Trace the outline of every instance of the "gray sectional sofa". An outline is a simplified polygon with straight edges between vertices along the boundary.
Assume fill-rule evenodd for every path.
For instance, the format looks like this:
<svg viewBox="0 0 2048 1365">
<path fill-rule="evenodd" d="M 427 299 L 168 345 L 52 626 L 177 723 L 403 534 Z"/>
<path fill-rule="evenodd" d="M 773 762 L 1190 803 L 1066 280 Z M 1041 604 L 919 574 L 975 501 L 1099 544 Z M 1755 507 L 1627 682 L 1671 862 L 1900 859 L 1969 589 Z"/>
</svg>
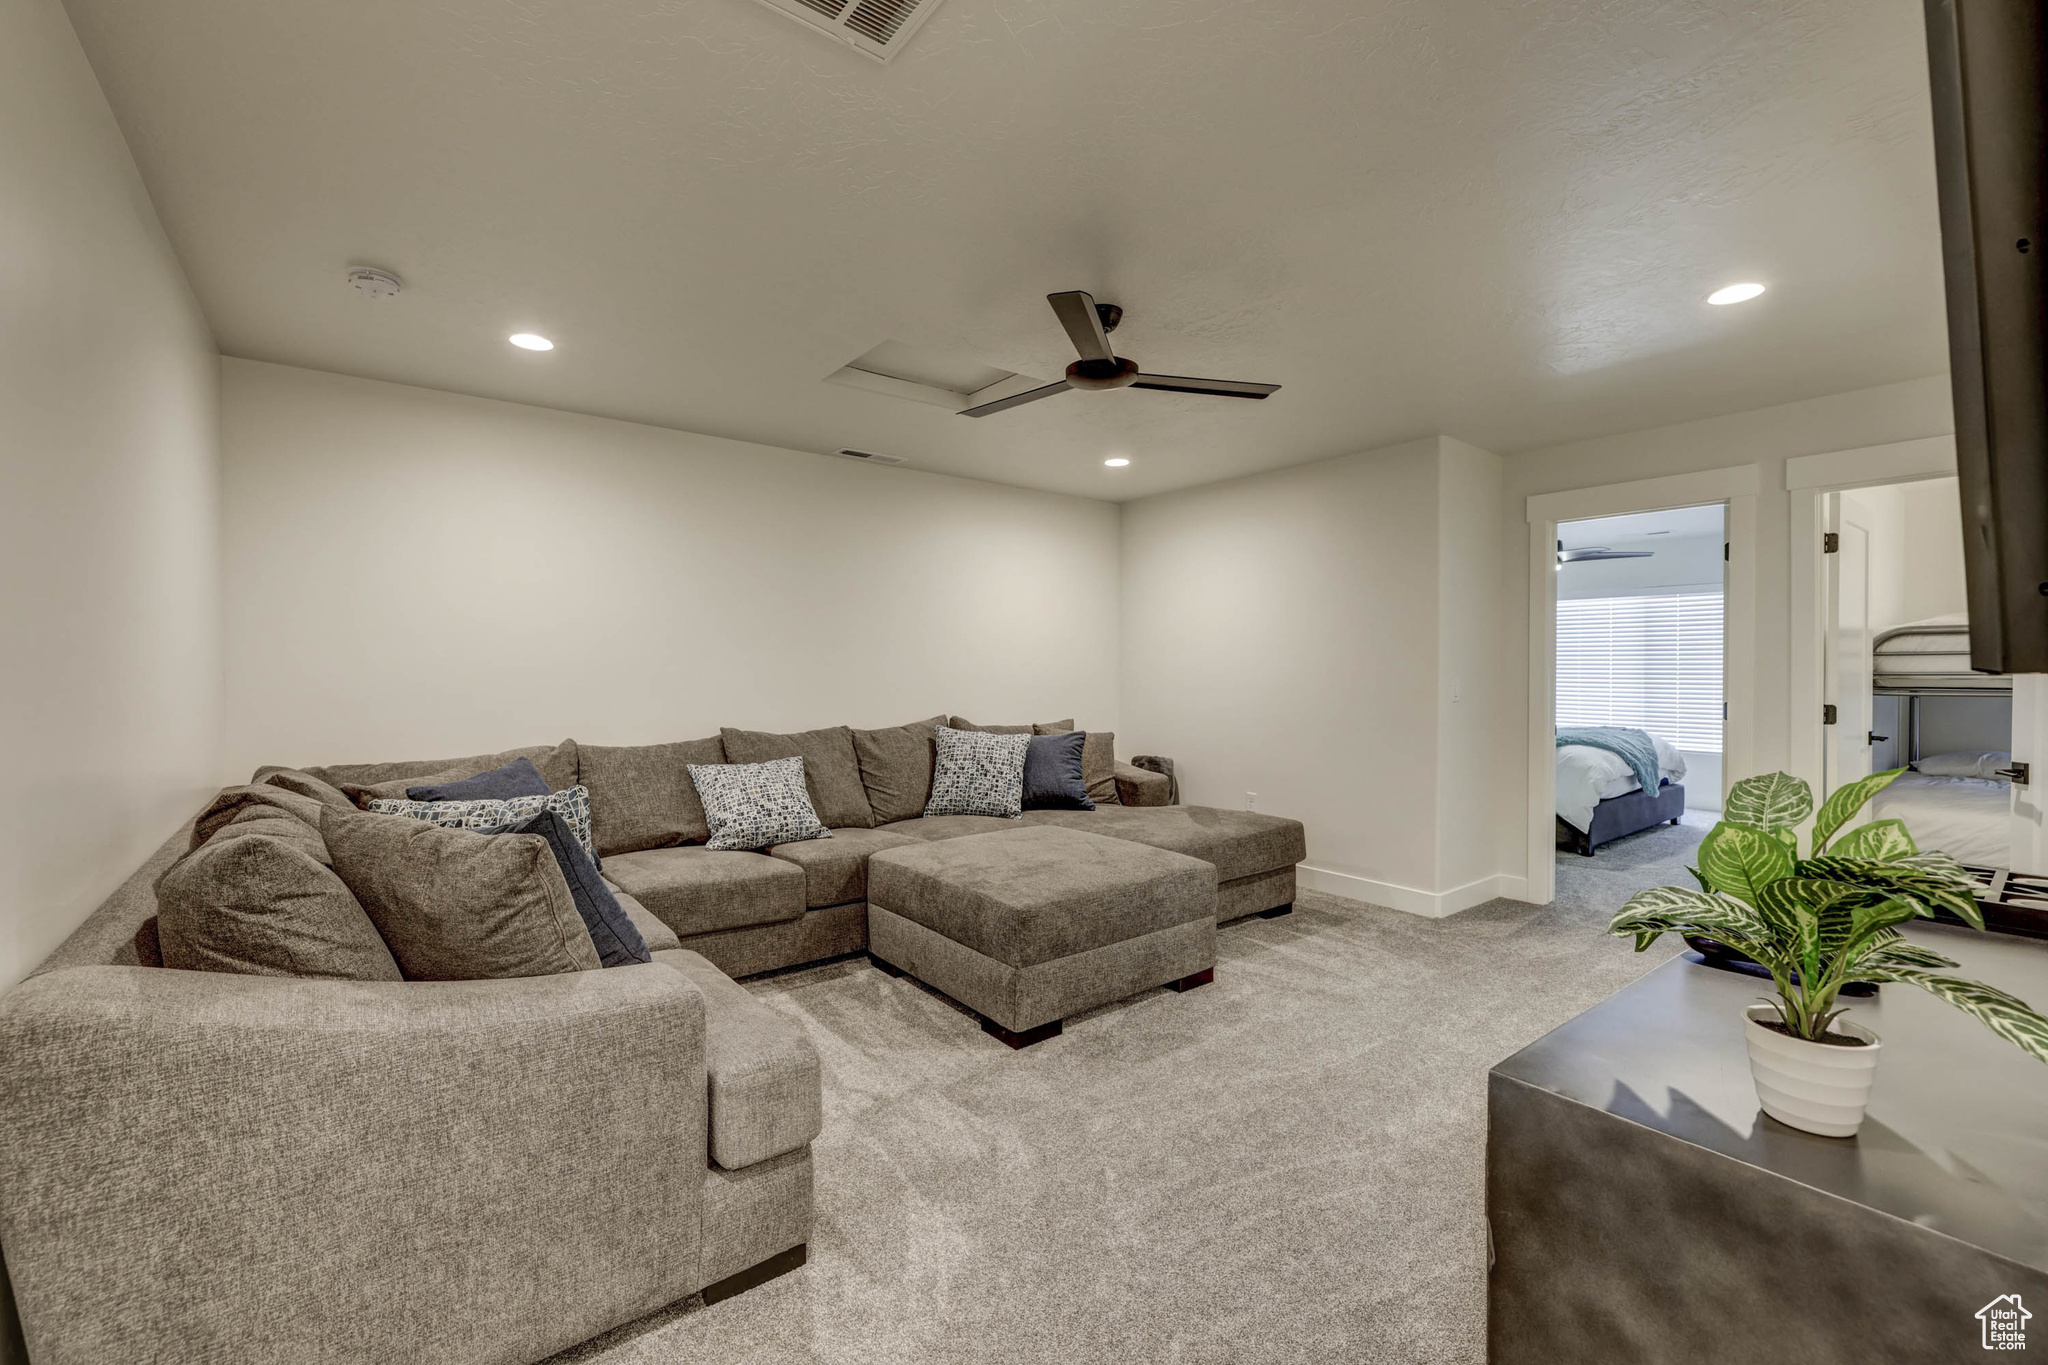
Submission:
<svg viewBox="0 0 2048 1365">
<path fill-rule="evenodd" d="M 1094 811 L 1028 811 L 1021 820 L 921 816 L 933 720 L 885 731 L 739 732 L 669 746 L 552 745 L 460 759 L 259 771 L 175 835 L 23 983 L 0 998 L 0 1241 L 32 1358 L 41 1365 L 123 1360 L 531 1362 L 692 1294 L 714 1301 L 802 1263 L 812 1220 L 811 1142 L 821 1129 L 819 1060 L 804 1033 L 733 980 L 867 949 L 869 856 L 958 836 L 1041 826 L 1079 830 L 1189 856 L 1215 868 L 1216 922 L 1286 910 L 1304 847 L 1299 823 L 1250 813 L 1167 805 L 1167 779 L 1093 754 Z M 164 968 L 156 883 L 249 804 L 354 804 L 429 776 L 482 772 L 523 754 L 556 786 L 585 786 L 603 872 L 652 949 L 653 963 L 547 976 L 456 982 L 343 980 Z M 686 764 L 781 757 L 802 752 L 814 801 L 833 837 L 756 852 L 708 851 Z"/>
</svg>

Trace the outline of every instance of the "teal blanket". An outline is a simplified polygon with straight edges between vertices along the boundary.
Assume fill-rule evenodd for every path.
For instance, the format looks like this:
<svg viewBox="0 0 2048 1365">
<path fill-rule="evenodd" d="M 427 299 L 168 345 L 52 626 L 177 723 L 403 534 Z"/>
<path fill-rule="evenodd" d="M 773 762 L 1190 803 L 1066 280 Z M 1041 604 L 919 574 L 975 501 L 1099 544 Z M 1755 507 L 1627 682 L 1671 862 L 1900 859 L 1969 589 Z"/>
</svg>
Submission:
<svg viewBox="0 0 2048 1365">
<path fill-rule="evenodd" d="M 1644 792 L 1653 795 L 1658 791 L 1661 779 L 1660 766 L 1654 742 L 1648 733 L 1639 729 L 1620 727 L 1569 727 L 1556 729 L 1556 746 L 1578 745 L 1596 748 L 1615 754 L 1628 764 Z"/>
</svg>

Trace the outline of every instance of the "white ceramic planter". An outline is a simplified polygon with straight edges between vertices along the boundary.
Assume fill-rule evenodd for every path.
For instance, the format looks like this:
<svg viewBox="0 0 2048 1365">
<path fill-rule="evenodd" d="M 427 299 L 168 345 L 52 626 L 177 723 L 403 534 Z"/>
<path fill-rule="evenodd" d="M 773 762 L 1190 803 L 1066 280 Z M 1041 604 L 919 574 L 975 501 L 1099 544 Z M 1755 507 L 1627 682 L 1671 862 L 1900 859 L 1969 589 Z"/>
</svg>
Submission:
<svg viewBox="0 0 2048 1365">
<path fill-rule="evenodd" d="M 1831 1030 L 1865 1041 L 1861 1047 L 1820 1044 L 1792 1037 L 1763 1026 L 1763 1021 L 1777 1022 L 1778 1011 L 1770 1004 L 1758 1004 L 1745 1011 L 1745 1033 L 1754 1082 L 1764 1112 L 1782 1123 L 1820 1136 L 1854 1137 L 1863 1118 L 1881 1049 L 1881 1042 L 1872 1031 L 1846 1018 L 1837 1019 Z"/>
</svg>

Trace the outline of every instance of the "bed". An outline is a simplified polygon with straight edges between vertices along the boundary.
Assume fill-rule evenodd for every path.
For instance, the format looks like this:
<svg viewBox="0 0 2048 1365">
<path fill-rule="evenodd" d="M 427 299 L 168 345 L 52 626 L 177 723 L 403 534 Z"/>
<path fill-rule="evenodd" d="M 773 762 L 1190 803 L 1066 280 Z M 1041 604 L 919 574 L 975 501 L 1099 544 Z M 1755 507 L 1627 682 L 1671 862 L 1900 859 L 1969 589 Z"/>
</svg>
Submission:
<svg viewBox="0 0 2048 1365">
<path fill-rule="evenodd" d="M 2008 752 L 1921 754 L 1921 700 L 1931 696 L 1991 696 L 2012 694 L 2012 677 L 1974 672 L 1970 666 L 1968 617 L 1956 614 L 1909 623 L 1880 633 L 1873 642 L 1873 690 L 1876 695 L 1904 697 L 1904 756 L 1911 769 L 1871 802 L 1872 818 L 1901 818 L 1919 847 L 1944 851 L 1972 868 L 2005 869 L 2010 863 L 2010 782 L 1997 774 L 2011 763 Z"/>
<path fill-rule="evenodd" d="M 1657 791 L 1646 794 L 1626 761 L 1614 753 L 1584 745 L 1563 745 L 1556 747 L 1556 791 L 1557 845 L 1591 857 L 1599 845 L 1662 823 L 1677 823 L 1685 807 L 1685 761 L 1666 740 L 1652 734 L 1661 778 Z"/>
</svg>

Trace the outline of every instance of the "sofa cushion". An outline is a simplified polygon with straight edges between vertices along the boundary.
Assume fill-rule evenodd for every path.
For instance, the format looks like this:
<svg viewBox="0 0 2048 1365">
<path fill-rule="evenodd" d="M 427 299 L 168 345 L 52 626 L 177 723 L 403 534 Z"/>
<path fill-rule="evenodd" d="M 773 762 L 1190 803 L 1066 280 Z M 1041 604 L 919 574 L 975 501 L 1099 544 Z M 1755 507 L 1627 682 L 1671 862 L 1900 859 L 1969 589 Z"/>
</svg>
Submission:
<svg viewBox="0 0 2048 1365">
<path fill-rule="evenodd" d="M 866 892 L 866 866 L 870 854 L 887 848 L 910 846 L 922 841 L 914 836 L 880 829 L 844 829 L 832 831 L 832 838 L 776 845 L 766 850 L 769 855 L 801 867 L 806 879 L 806 904 L 813 909 L 864 900 Z"/>
<path fill-rule="evenodd" d="M 1029 827 L 878 852 L 869 863 L 869 902 L 997 962 L 1019 968 L 1056 960 L 1214 916 L 1216 873 L 1205 861 L 1134 843 L 1060 828 Z"/>
<path fill-rule="evenodd" d="M 1092 811 L 1026 811 L 1021 820 L 1025 826 L 1051 825 L 1119 838 L 1196 857 L 1215 865 L 1221 882 L 1293 865 L 1306 857 L 1304 829 L 1300 821 L 1264 814 L 1198 806 L 1126 807 L 1117 804 Z"/>
<path fill-rule="evenodd" d="M 251 780 L 252 784 L 276 786 L 293 793 L 311 798 L 321 803 L 343 809 L 355 809 L 355 802 L 337 787 L 304 771 L 267 765 L 258 769 Z"/>
<path fill-rule="evenodd" d="M 973 815 L 925 817 L 891 823 L 883 828 L 889 832 L 927 841 L 1014 829 L 1019 827 L 1019 821 L 1011 818 Z"/>
<path fill-rule="evenodd" d="M 635 898 L 625 892 L 607 878 L 606 883 L 620 907 L 632 921 L 650 952 L 655 952 L 680 947 L 680 941 L 674 930 L 650 912 Z"/>
<path fill-rule="evenodd" d="M 951 716 L 948 723 L 952 729 L 999 734 L 1048 734 L 1072 731 L 1075 723 L 1071 718 L 1059 721 L 1019 725 L 1002 725 L 990 726 L 978 725 L 959 716 Z"/>
<path fill-rule="evenodd" d="M 1031 736 L 1026 735 L 960 731 L 941 726 L 936 732 L 936 757 L 932 791 L 924 814 L 931 816 L 961 815 L 1014 816 L 1021 811 L 1024 766 Z"/>
<path fill-rule="evenodd" d="M 360 806 L 371 798 L 404 798 L 407 786 L 430 785 L 461 780 L 503 766 L 520 757 L 528 757 L 551 788 L 558 790 L 574 785 L 578 779 L 578 747 L 573 738 L 554 745 L 528 746 L 498 753 L 464 758 L 330 766 L 306 769 L 312 776 L 339 788 Z"/>
<path fill-rule="evenodd" d="M 516 797 L 503 800 L 420 801 L 398 798 L 370 798 L 365 808 L 374 813 L 405 817 L 443 826 L 478 830 L 495 829 L 545 810 L 561 816 L 587 854 L 596 860 L 587 790 L 578 784 L 543 796 Z"/>
<path fill-rule="evenodd" d="M 290 842 L 300 843 L 311 858 L 325 866 L 332 863 L 318 830 L 323 803 L 279 786 L 264 783 L 222 789 L 195 818 L 188 848 L 196 851 L 232 823 L 263 819 L 277 822 L 263 831 Z M 337 809 L 354 810 L 353 806 L 345 804 Z"/>
<path fill-rule="evenodd" d="M 935 761 L 935 730 L 948 722 L 942 715 L 888 729 L 851 731 L 862 780 L 876 825 L 921 816 L 928 802 Z"/>
<path fill-rule="evenodd" d="M 604 870 L 609 879 L 685 939 L 698 934 L 798 919 L 805 910 L 805 878 L 802 870 L 790 862 L 754 852 L 713 850 L 698 846 L 637 851 L 606 859 Z"/>
<path fill-rule="evenodd" d="M 683 974 L 695 984 L 704 1000 L 704 1047 L 707 1084 L 709 1157 L 721 1168 L 736 1171 L 808 1145 L 822 1130 L 822 1089 L 819 1058 L 800 1025 L 765 1005 L 698 954 L 684 949 L 657 952 L 655 960 Z"/>
<path fill-rule="evenodd" d="M 1064 809 L 1089 810 L 1094 808 L 1083 777 L 1083 749 L 1086 736 L 1080 733 L 1068 732 L 1031 737 L 1025 759 L 1022 800 L 1024 809 Z"/>
<path fill-rule="evenodd" d="M 689 773 L 688 766 L 725 763 L 723 740 L 715 736 L 706 739 L 640 746 L 579 745 L 579 781 L 589 792 L 596 849 L 601 856 L 706 841 L 710 834 L 699 792 Z"/>
<path fill-rule="evenodd" d="M 705 847 L 715 850 L 760 850 L 774 844 L 830 837 L 811 800 L 804 773 L 805 759 L 794 756 L 762 762 L 691 766 L 690 774 L 703 800 L 711 835 Z"/>
<path fill-rule="evenodd" d="M 1120 805 L 1120 796 L 1116 781 L 1114 745 L 1114 732 L 1090 730 L 1086 734 L 1082 756 L 1083 776 L 1090 798 L 1098 805 Z"/>
<path fill-rule="evenodd" d="M 457 781 L 406 787 L 406 799 L 429 802 L 493 799 L 502 800 L 525 796 L 547 796 L 554 790 L 541 775 L 530 759 L 522 756 L 503 766 Z"/>
<path fill-rule="evenodd" d="M 775 734 L 726 728 L 721 731 L 727 762 L 749 765 L 789 757 L 802 757 L 812 803 L 821 821 L 829 827 L 870 828 L 876 824 L 862 780 L 850 729 L 841 726 L 793 734 Z"/>
<path fill-rule="evenodd" d="M 1135 807 L 1173 805 L 1174 780 L 1170 773 L 1141 768 L 1129 763 L 1118 762 L 1114 765 L 1115 779 L 1121 804 Z M 1154 762 L 1164 761 L 1155 758 L 1147 761 Z"/>
<path fill-rule="evenodd" d="M 199 848 L 175 863 L 157 882 L 157 939 L 165 967 L 259 975 L 390 981 L 402 980 L 399 966 L 360 903 L 332 868 L 319 833 L 277 808 L 251 804 Z"/>
<path fill-rule="evenodd" d="M 567 885 L 574 904 L 605 968 L 650 962 L 649 951 L 641 935 L 588 854 L 556 812 L 544 810 L 488 832 L 495 835 L 530 834 L 545 838 Z"/>
<path fill-rule="evenodd" d="M 600 960 L 547 840 L 534 835 L 492 836 L 396 816 L 323 810 L 321 831 L 334 860 L 334 870 L 360 902 L 407 979 L 448 981 L 532 976 L 600 969 Z"/>
</svg>

